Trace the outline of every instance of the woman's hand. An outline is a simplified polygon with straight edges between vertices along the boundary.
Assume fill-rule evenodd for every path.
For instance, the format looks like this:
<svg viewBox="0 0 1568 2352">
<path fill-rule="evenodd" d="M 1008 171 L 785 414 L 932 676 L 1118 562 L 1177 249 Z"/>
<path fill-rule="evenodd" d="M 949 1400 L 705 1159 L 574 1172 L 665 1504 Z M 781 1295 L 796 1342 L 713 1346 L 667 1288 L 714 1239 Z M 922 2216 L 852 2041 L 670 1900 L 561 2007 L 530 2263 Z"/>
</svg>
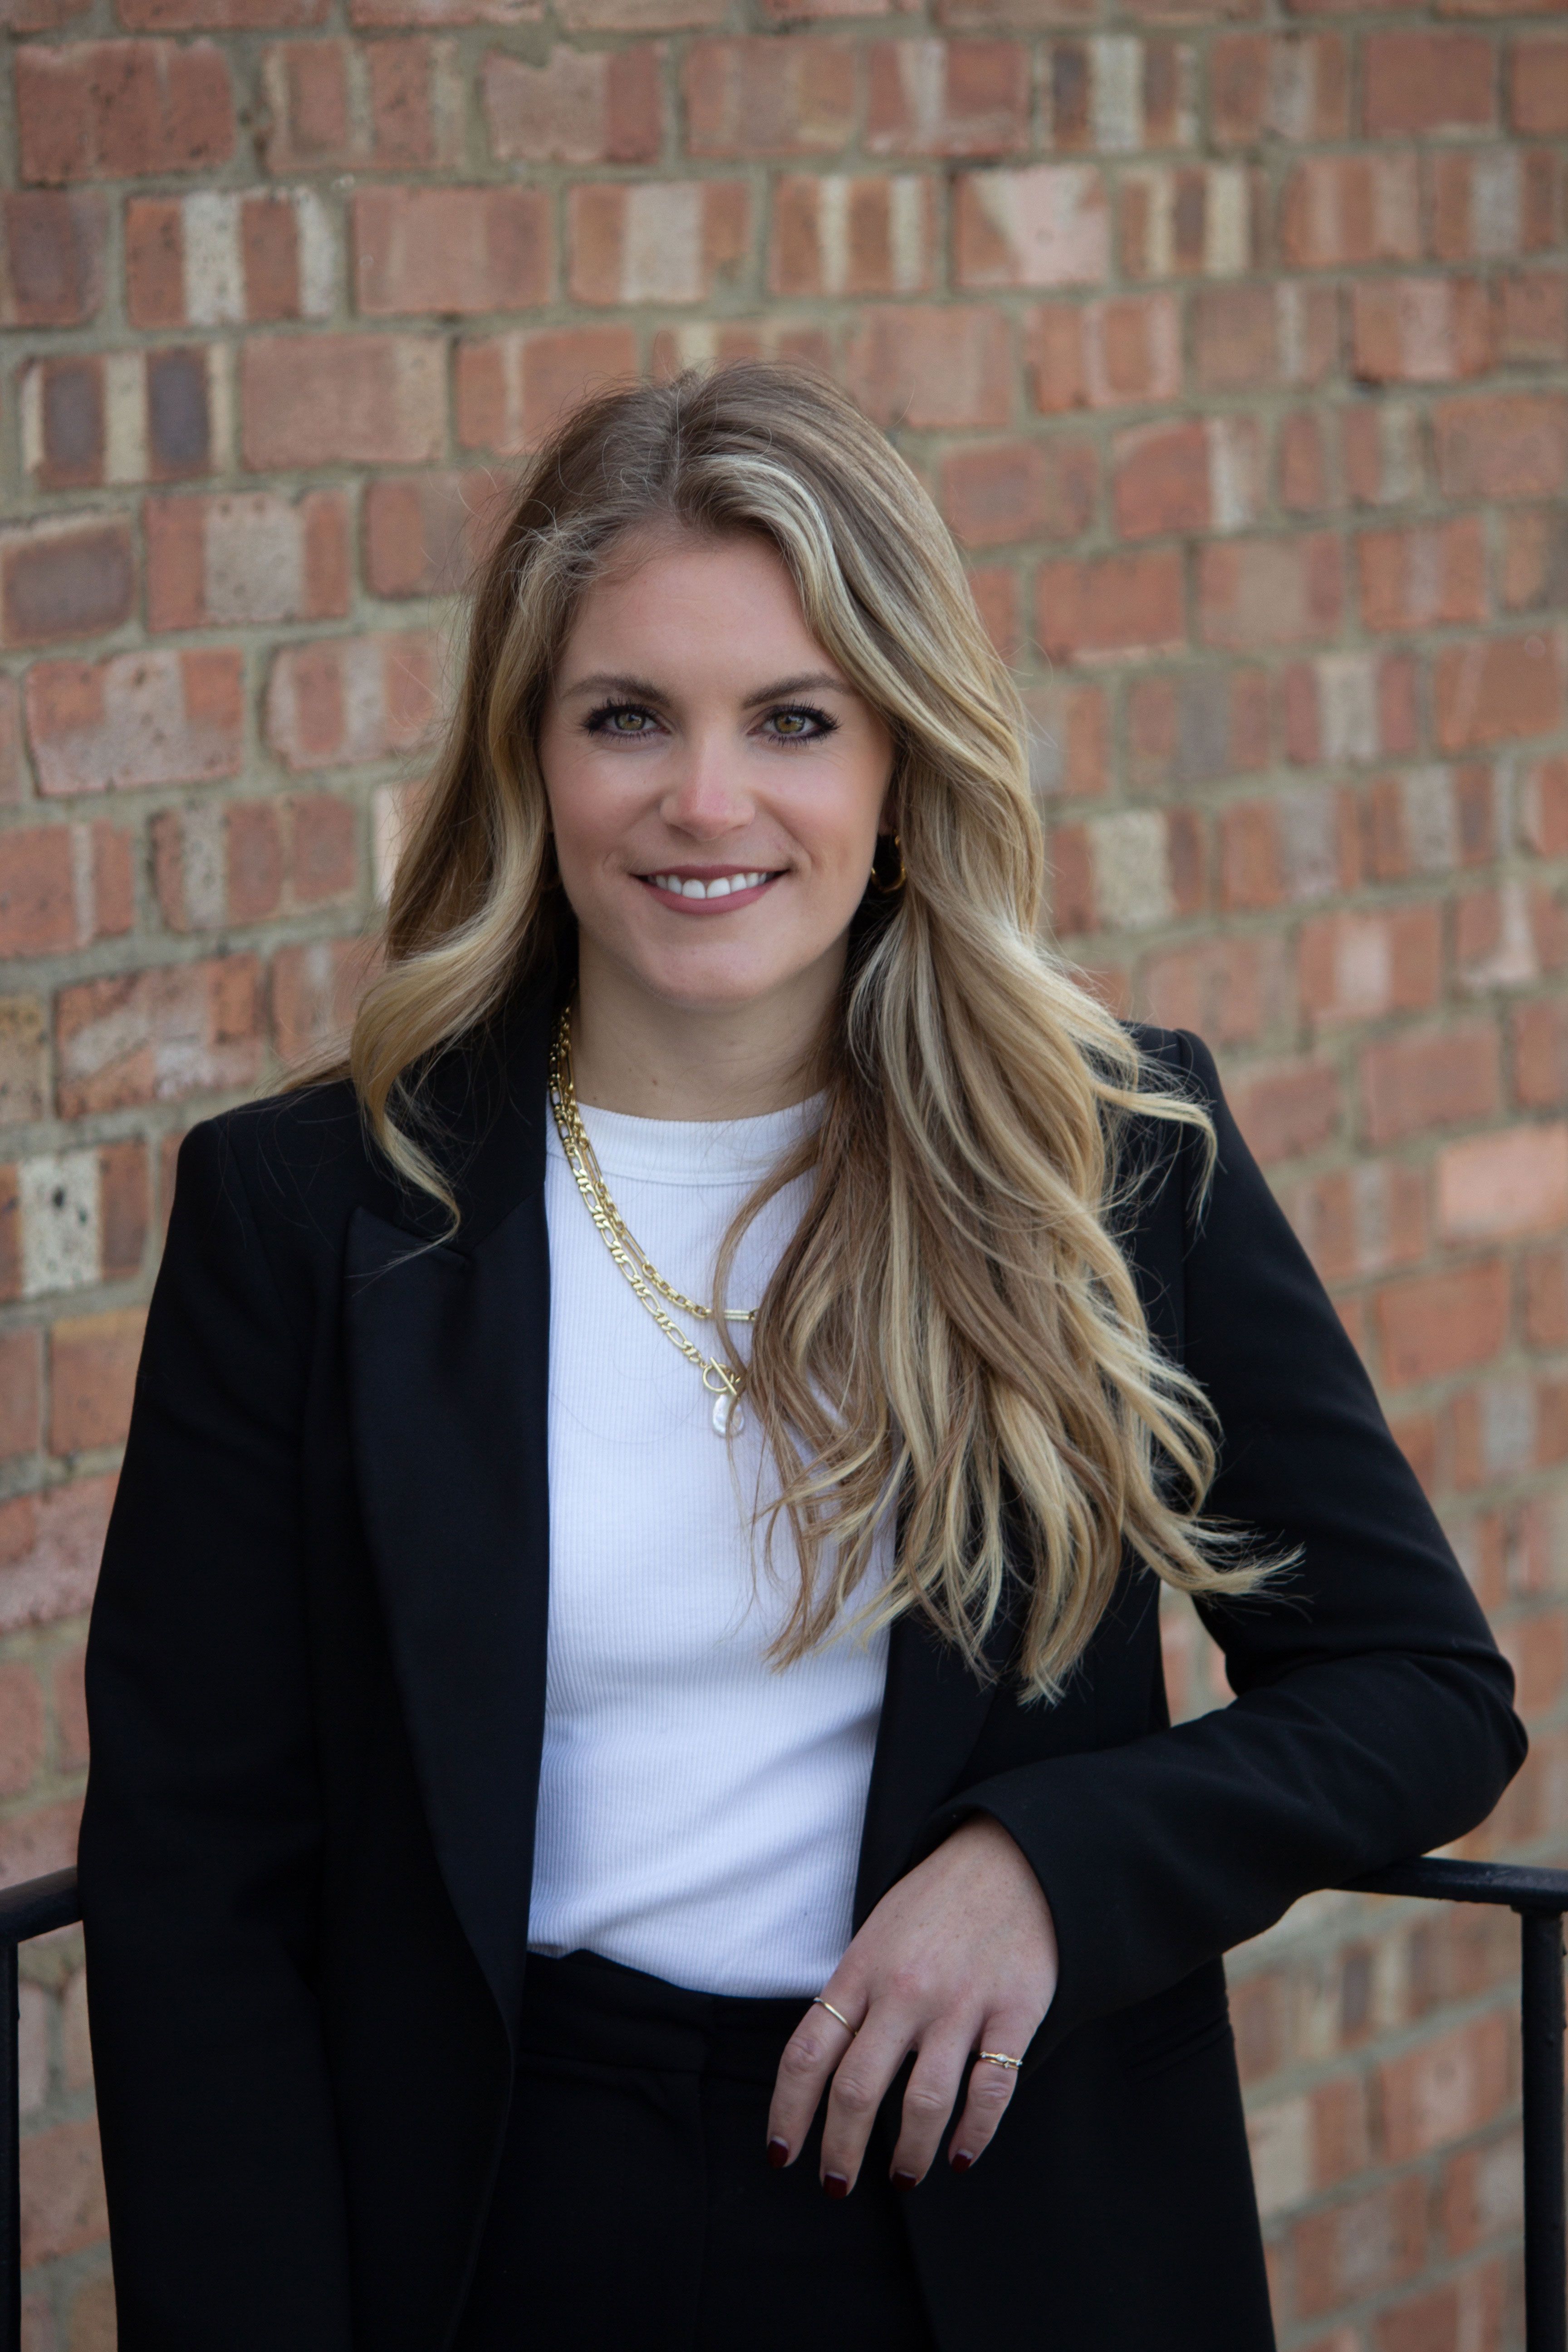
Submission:
<svg viewBox="0 0 1568 2352">
<path fill-rule="evenodd" d="M 778 2167 L 792 2163 L 805 2141 L 825 2085 L 832 2078 L 822 2142 L 821 2180 L 829 2194 L 845 2197 L 855 2184 L 879 2105 L 909 2052 L 916 2052 L 890 2169 L 895 2185 L 913 2189 L 931 2166 L 973 2053 L 984 2049 L 1020 2058 L 1049 2007 L 1058 1976 L 1055 1924 L 1038 1883 L 1013 1838 L 990 1816 L 973 1816 L 887 1894 L 858 1934 L 822 1993 L 858 2032 L 839 2023 L 820 2005 L 811 2006 L 784 2053 L 770 2112 L 768 2154 Z M 968 2072 L 968 2095 L 948 2154 L 955 2170 L 968 2170 L 987 2146 L 1014 2093 L 1015 2071 L 979 2061 Z"/>
</svg>

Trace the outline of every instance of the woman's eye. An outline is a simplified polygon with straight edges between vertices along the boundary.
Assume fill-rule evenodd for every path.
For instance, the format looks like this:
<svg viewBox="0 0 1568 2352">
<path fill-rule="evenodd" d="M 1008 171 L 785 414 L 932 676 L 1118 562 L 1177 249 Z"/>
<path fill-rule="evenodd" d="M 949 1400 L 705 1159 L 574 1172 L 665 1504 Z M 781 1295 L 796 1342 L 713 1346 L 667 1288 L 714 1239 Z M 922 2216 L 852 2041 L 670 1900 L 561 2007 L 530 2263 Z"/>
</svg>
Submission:
<svg viewBox="0 0 1568 2352">
<path fill-rule="evenodd" d="M 605 708 L 595 713 L 589 720 L 589 731 L 616 737 L 623 740 L 637 740 L 654 731 L 654 722 L 650 712 L 633 707 Z"/>
<path fill-rule="evenodd" d="M 769 714 L 764 725 L 776 740 L 792 741 L 815 740 L 832 731 L 834 724 L 824 712 L 805 708 L 776 710 Z"/>
</svg>

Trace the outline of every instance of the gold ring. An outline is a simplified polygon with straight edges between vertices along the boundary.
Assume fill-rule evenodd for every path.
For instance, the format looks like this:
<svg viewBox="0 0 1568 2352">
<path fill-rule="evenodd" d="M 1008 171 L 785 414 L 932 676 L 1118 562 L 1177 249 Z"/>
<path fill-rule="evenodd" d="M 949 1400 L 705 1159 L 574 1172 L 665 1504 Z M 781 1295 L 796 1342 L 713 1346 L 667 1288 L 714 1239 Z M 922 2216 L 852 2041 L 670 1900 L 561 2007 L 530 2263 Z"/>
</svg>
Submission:
<svg viewBox="0 0 1568 2352">
<path fill-rule="evenodd" d="M 852 2037 L 858 2034 L 858 2031 L 843 2014 L 822 1996 L 813 1996 L 812 2004 L 821 2006 L 850 2032 Z"/>
<path fill-rule="evenodd" d="M 995 2064 L 1010 2071 L 1018 2071 L 1023 2063 L 1021 2059 L 1002 2053 L 982 2050 L 977 2054 L 977 2060 Z"/>
</svg>

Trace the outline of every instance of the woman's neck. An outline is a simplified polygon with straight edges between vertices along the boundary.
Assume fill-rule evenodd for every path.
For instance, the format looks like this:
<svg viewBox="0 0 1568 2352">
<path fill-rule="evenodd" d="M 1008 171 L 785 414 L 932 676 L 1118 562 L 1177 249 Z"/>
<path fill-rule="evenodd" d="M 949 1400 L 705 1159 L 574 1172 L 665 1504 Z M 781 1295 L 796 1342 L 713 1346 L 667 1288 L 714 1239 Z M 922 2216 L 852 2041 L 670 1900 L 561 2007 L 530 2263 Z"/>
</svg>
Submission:
<svg viewBox="0 0 1568 2352">
<path fill-rule="evenodd" d="M 676 1005 L 654 995 L 583 941 L 573 1017 L 573 1068 L 578 1098 L 585 1106 L 658 1119 L 720 1122 L 788 1108 L 808 1097 L 820 1084 L 819 1045 L 837 996 L 840 973 L 816 973 L 760 1001 L 700 1007 Z"/>
</svg>

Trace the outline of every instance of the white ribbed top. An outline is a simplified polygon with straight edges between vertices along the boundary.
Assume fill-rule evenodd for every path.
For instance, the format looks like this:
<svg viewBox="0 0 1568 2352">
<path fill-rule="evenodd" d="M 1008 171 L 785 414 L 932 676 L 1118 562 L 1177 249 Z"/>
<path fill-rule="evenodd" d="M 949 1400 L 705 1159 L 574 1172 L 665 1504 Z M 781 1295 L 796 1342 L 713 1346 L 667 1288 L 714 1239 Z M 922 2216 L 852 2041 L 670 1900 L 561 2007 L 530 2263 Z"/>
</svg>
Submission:
<svg viewBox="0 0 1568 2352">
<path fill-rule="evenodd" d="M 797 1572 L 784 1528 L 770 1582 L 749 1508 L 766 1469 L 753 1423 L 728 1445 L 711 1429 L 712 1397 L 636 1297 L 595 1229 L 552 1127 L 545 1177 L 552 1278 L 549 1416 L 551 1549 L 547 1695 L 530 1946 L 552 1955 L 584 1948 L 690 1989 L 749 1996 L 811 1994 L 828 1978 L 849 1939 L 854 1877 L 885 1674 L 886 1637 L 839 1640 L 780 1671 L 763 1654 L 788 1611 L 788 1583 Z M 724 1125 L 658 1121 L 585 1108 L 584 1119 L 615 1202 L 660 1274 L 689 1296 L 709 1300 L 717 1246 L 737 1207 L 816 1113 L 811 1106 Z M 743 1239 L 730 1291 L 736 1305 L 754 1306 L 805 1204 L 809 1179 L 778 1195 Z M 877 1574 L 891 1567 L 890 1526 Z M 682 1321 L 700 1345 L 710 1327 Z"/>
</svg>

